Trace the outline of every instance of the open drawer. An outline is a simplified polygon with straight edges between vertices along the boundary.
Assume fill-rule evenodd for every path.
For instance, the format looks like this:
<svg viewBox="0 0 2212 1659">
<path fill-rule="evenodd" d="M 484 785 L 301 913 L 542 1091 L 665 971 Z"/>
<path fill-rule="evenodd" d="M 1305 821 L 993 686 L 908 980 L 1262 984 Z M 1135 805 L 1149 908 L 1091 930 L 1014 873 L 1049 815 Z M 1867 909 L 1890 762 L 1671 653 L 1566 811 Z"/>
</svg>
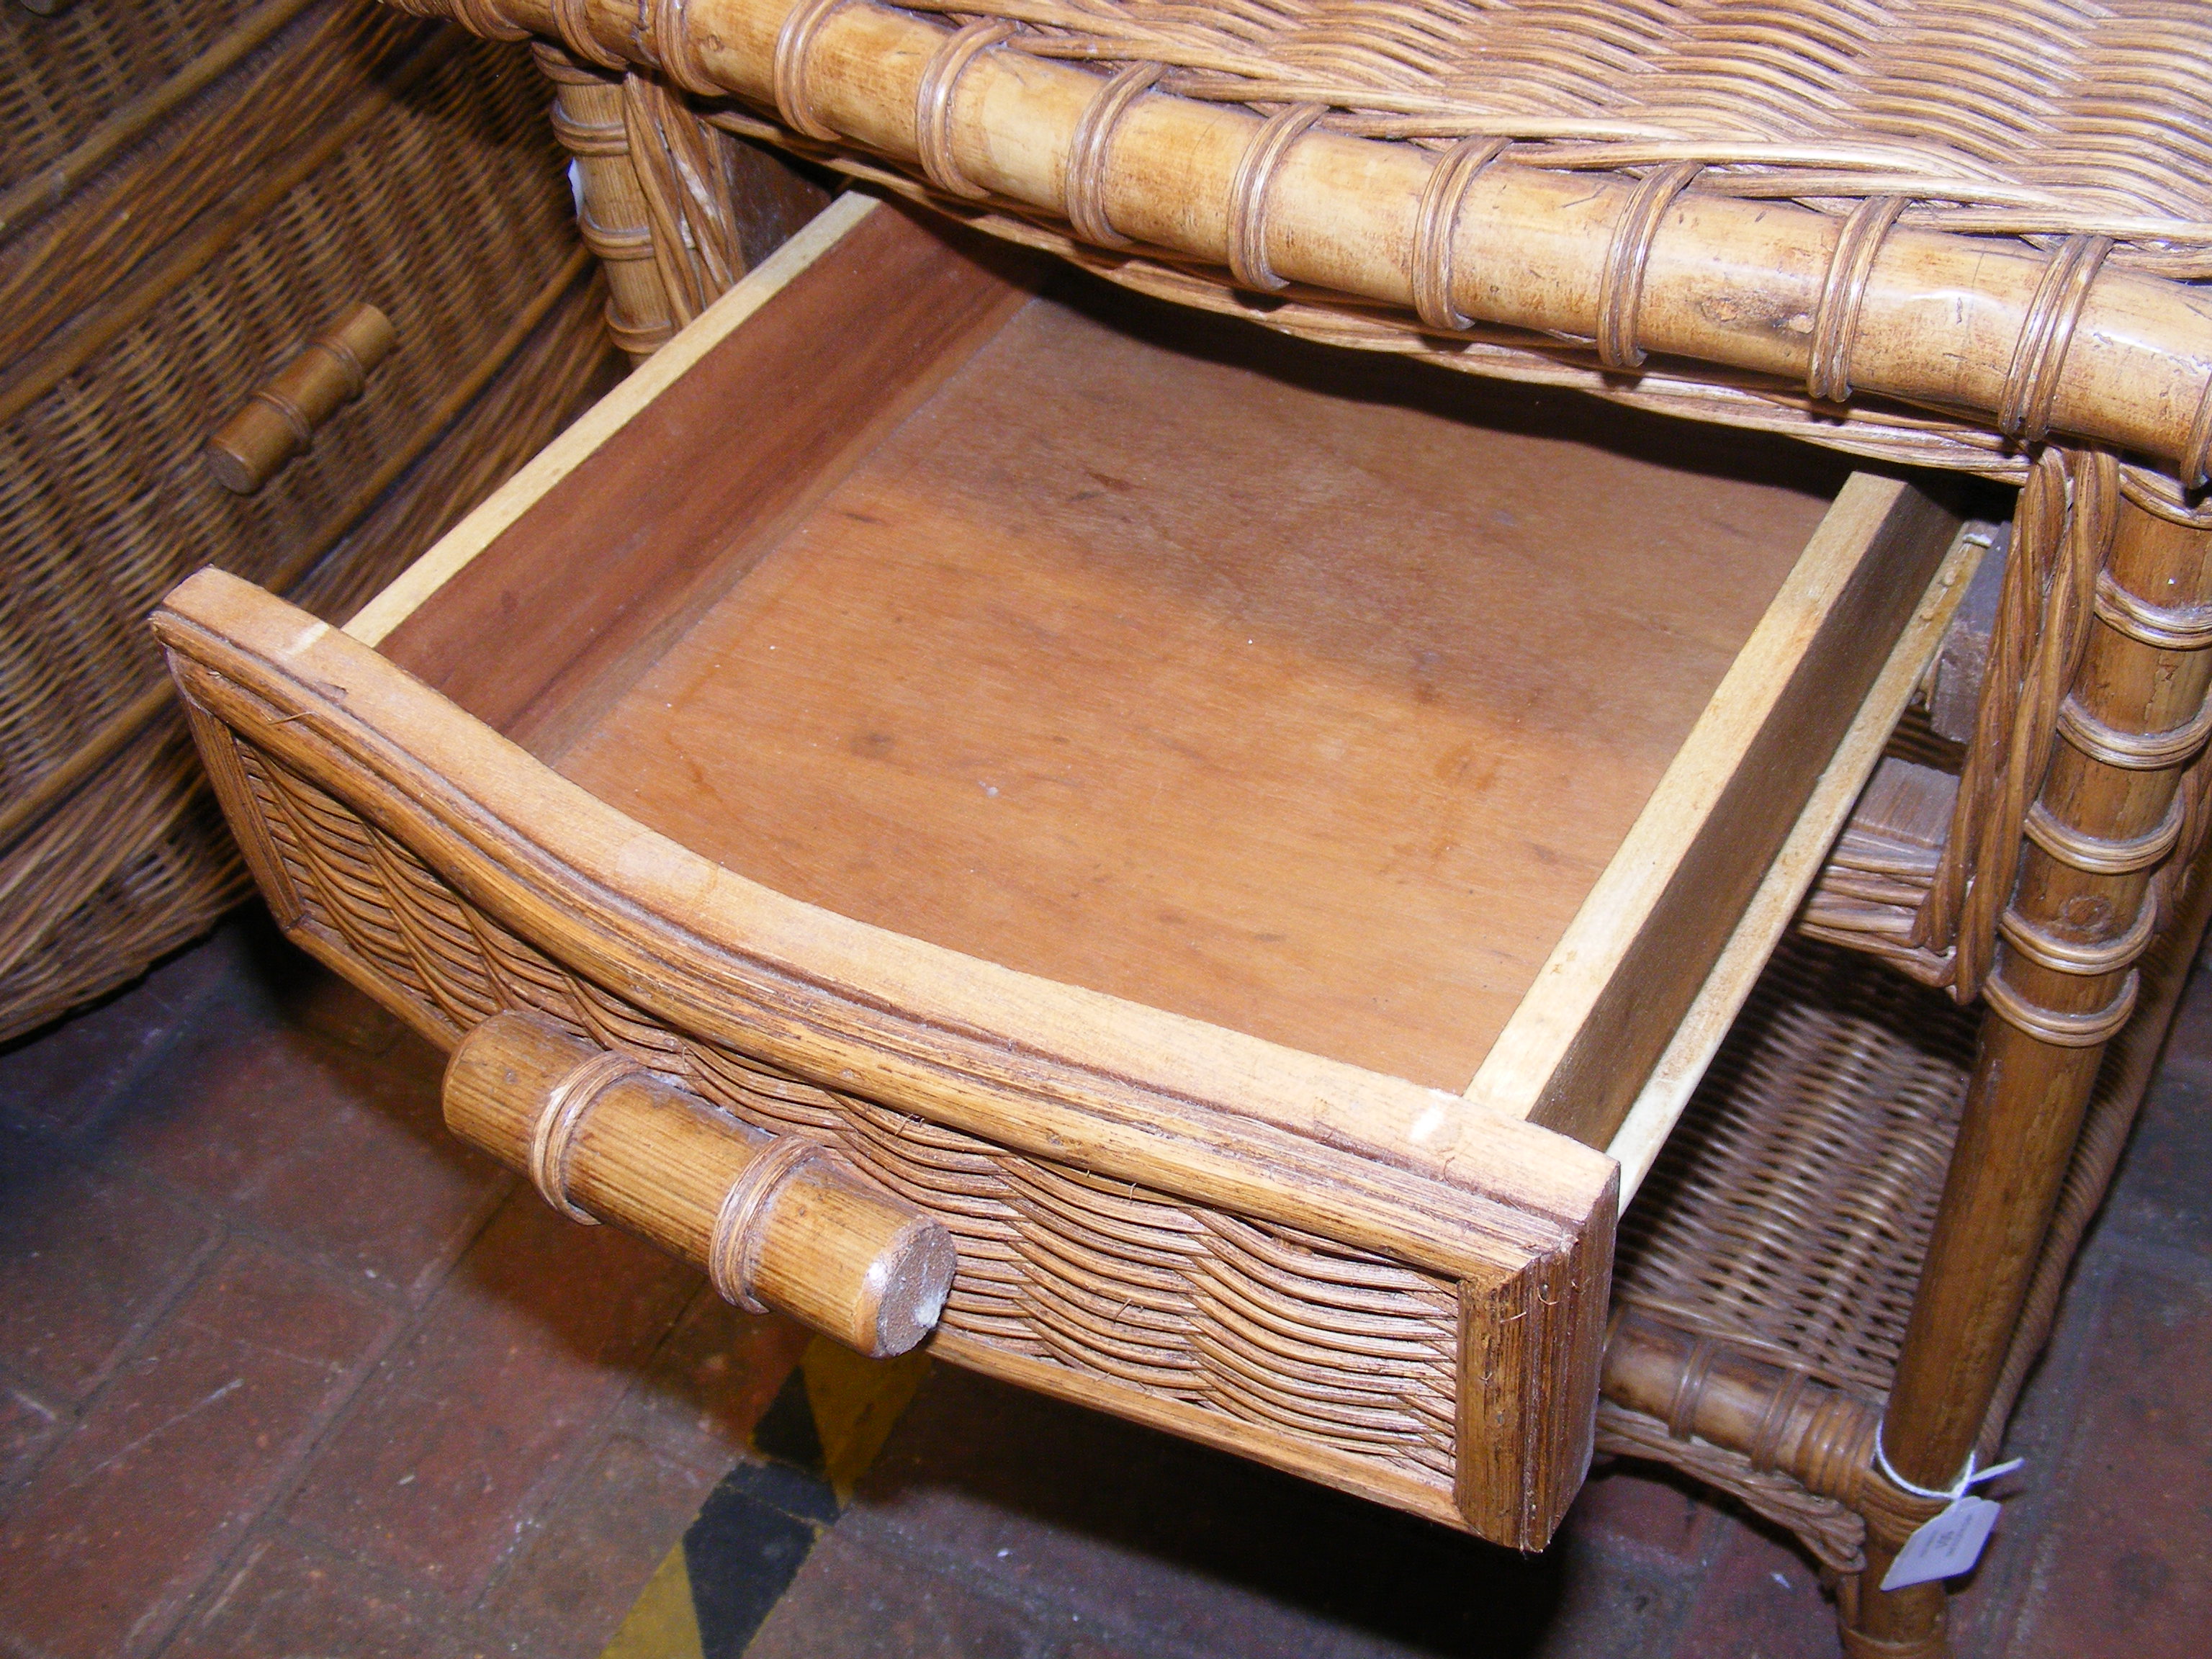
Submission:
<svg viewBox="0 0 2212 1659">
<path fill-rule="evenodd" d="M 221 797 L 269 901 L 290 934 L 442 1044 L 461 1044 L 447 1103 L 554 1198 L 712 1259 L 761 1196 L 762 1139 L 714 1174 L 651 1126 L 738 1124 L 826 1149 L 840 1178 L 939 1224 L 957 1254 L 937 1352 L 1528 1548 L 1548 1540 L 1589 1461 L 1625 1122 L 1656 1145 L 1686 1024 L 1755 969 L 1790 911 L 1771 872 L 1795 855 L 1802 885 L 1932 645 L 1956 522 L 1926 495 L 1806 451 L 1311 345 L 1036 269 L 904 210 L 848 196 L 693 325 L 340 633 L 213 571 L 182 585 L 155 619 Z M 522 1010 L 537 1058 L 467 1056 Z M 688 1199 L 652 1186 L 680 1164 Z"/>
</svg>

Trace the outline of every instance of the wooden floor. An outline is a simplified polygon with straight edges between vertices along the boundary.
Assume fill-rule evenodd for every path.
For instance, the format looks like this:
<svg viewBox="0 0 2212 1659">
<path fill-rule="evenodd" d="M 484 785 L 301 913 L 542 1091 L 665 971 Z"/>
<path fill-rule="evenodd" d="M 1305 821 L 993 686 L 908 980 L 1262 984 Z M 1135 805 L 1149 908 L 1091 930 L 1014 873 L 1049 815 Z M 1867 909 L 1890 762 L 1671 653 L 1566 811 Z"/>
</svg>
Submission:
<svg viewBox="0 0 2212 1659">
<path fill-rule="evenodd" d="M 1029 305 L 557 759 L 559 769 L 623 811 L 780 891 L 957 950 L 1449 1089 L 1465 1086 L 1815 526 L 1842 474 L 1831 460 L 1637 417 L 1562 393 L 1504 428 L 1487 388 L 1095 296 Z"/>
</svg>

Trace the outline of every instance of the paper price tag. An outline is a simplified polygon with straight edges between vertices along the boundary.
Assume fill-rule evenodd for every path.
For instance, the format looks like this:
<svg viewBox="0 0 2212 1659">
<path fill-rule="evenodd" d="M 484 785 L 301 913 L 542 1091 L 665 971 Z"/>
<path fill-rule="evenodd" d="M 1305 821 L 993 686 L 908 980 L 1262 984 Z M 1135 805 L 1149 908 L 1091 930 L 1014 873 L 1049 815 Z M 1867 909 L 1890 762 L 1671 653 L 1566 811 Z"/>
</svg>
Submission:
<svg viewBox="0 0 2212 1659">
<path fill-rule="evenodd" d="M 1967 1572 L 1976 1565 L 2002 1507 L 1998 1502 L 1963 1495 L 1915 1531 L 1894 1559 L 1881 1584 L 1881 1590 L 1891 1591 Z"/>
</svg>

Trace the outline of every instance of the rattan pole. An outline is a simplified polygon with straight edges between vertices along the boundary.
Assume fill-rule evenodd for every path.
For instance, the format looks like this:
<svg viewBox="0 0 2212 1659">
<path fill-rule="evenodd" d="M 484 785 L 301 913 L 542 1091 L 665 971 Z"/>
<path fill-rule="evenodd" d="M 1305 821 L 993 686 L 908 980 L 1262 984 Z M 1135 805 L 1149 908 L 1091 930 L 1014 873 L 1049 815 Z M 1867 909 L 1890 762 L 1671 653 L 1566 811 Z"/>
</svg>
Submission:
<svg viewBox="0 0 2212 1659">
<path fill-rule="evenodd" d="M 2048 256 L 2021 245 L 1899 228 L 1866 262 L 1847 363 L 1826 366 L 1861 390 L 1980 414 L 2028 407 L 2033 422 L 2192 467 L 2212 366 L 2212 302 L 2179 284 L 2106 266 L 2094 247 Z M 1685 191 L 1655 207 L 1648 236 L 1620 237 L 1647 192 L 1621 174 L 1547 171 L 1498 161 L 1470 181 L 1450 237 L 1454 308 L 1489 323 L 1595 337 L 1624 292 L 1636 301 L 1613 333 L 1632 348 L 1803 380 L 1843 222 L 1805 209 Z M 1422 204 L 1436 157 L 1420 148 L 1310 130 L 1273 161 L 1258 240 L 1269 271 L 1291 282 L 1411 307 Z M 1220 264 L 1254 210 L 1231 208 L 1261 118 L 1249 109 L 1153 93 L 1122 111 L 1097 191 L 1103 216 L 1121 235 Z M 1073 141 L 1103 83 L 1098 74 L 999 46 L 975 53 L 938 104 L 933 135 L 954 174 L 977 191 L 1062 216 Z M 918 94 L 950 32 L 926 18 L 854 0 L 811 21 L 804 66 L 808 108 L 786 118 L 830 130 L 854 146 L 920 167 Z M 601 49 L 632 61 L 680 58 L 685 72 L 769 110 L 776 107 L 778 40 L 795 0 L 699 0 L 655 7 L 649 31 L 628 0 L 571 0 L 565 9 Z M 558 27 L 553 0 L 392 0 L 483 31 L 507 25 L 550 36 Z M 1626 246 L 1641 271 L 1615 270 Z"/>
<path fill-rule="evenodd" d="M 1609 1331 L 1602 1385 L 1606 1400 L 1664 1424 L 1674 1439 L 1695 1438 L 1746 1455 L 1756 1469 L 1784 1473 L 1814 1493 L 1858 1506 L 1870 1463 L 1876 1413 L 1873 1407 L 1841 1389 L 1812 1381 L 1805 1372 L 1774 1364 L 1669 1324 L 1632 1304 L 1619 1308 Z"/>
<path fill-rule="evenodd" d="M 556 48 L 540 42 L 535 54 L 539 68 L 556 86 L 554 126 L 556 137 L 574 160 L 580 186 L 579 230 L 606 273 L 609 295 L 605 320 L 611 337 L 635 363 L 645 360 L 672 335 L 680 322 L 660 273 L 647 204 L 627 143 L 622 76 L 586 67 Z"/>
<path fill-rule="evenodd" d="M 2175 920 L 2161 920 L 2160 937 L 2142 965 L 2145 989 L 2136 1017 L 2107 1055 L 2036 1267 L 2035 1273 L 1980 1436 L 1978 1455 L 1985 1464 L 1998 1461 L 2003 1433 L 2028 1371 L 2046 1344 L 2079 1246 L 2106 1196 L 2172 1024 L 2174 1010 L 2212 919 L 2212 870 L 2201 849 Z"/>
<path fill-rule="evenodd" d="M 2099 874 L 2066 864 L 2039 844 L 2025 850 L 1999 955 L 1986 990 L 1992 1003 L 1885 1419 L 1882 1443 L 1897 1474 L 1919 1486 L 1947 1489 L 1961 1472 L 1997 1385 L 2106 1046 L 2131 1011 L 2152 873 Z M 2075 845 L 2128 843 L 2164 821 L 2202 737 L 2212 651 L 2160 649 L 2100 617 L 2088 641 L 2039 799 Z M 2122 504 L 2108 569 L 2112 585 L 2148 613 L 2149 594 L 2170 620 L 2201 619 L 2212 599 L 2212 537 Z M 1855 1633 L 1891 1645 L 1865 1650 L 1890 1654 L 1942 1652 L 1942 1589 L 1936 1584 L 1885 1595 L 1875 1588 L 1904 1539 L 1904 1529 L 1869 1517 L 1867 1571 L 1855 1601 Z"/>
</svg>

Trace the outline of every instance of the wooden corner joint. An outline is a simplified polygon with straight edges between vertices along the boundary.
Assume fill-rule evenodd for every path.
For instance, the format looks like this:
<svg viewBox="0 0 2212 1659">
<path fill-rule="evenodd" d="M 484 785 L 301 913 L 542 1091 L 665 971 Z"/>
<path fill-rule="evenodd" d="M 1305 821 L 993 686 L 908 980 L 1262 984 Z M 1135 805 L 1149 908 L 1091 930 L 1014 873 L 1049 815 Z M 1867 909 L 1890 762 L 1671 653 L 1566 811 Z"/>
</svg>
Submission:
<svg viewBox="0 0 2212 1659">
<path fill-rule="evenodd" d="M 1530 1552 L 1547 1547 L 1582 1484 L 1594 1452 L 1613 1243 L 1613 1194 L 1608 1192 L 1591 1223 L 1505 1273 L 1468 1273 L 1461 1281 L 1460 1435 L 1454 1498 L 1466 1523 L 1484 1537 Z"/>
</svg>

